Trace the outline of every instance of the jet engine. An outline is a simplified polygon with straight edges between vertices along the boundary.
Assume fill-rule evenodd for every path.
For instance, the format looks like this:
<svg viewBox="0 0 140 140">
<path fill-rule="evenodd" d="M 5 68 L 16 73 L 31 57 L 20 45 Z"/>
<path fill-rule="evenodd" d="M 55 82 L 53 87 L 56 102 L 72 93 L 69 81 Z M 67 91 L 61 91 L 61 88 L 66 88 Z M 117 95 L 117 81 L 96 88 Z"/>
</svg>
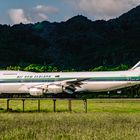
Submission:
<svg viewBox="0 0 140 140">
<path fill-rule="evenodd" d="M 38 96 L 43 95 L 44 91 L 43 93 L 43 89 L 39 88 L 30 88 L 29 91 L 30 95 L 34 96 Z"/>
<path fill-rule="evenodd" d="M 73 94 L 75 90 L 76 89 L 70 86 L 65 87 L 61 85 L 48 85 L 47 89 L 47 93 L 52 93 L 56 94 L 60 93 L 64 93 L 64 92 L 69 94 Z"/>
<path fill-rule="evenodd" d="M 55 94 L 64 93 L 64 92 L 69 94 L 73 94 L 75 90 L 74 88 L 70 86 L 64 87 L 63 85 L 59 84 L 49 84 L 51 85 L 47 85 L 40 87 L 33 87 L 29 89 L 29 91 L 30 95 L 35 96 L 39 96 L 45 94 L 43 93 Z"/>
<path fill-rule="evenodd" d="M 67 87 L 66 87 L 63 89 L 65 93 L 72 94 L 75 92 L 75 88 L 69 86 Z"/>
<path fill-rule="evenodd" d="M 61 85 L 57 85 L 53 84 L 55 85 L 51 84 L 53 85 L 48 85 L 47 89 L 47 93 L 51 93 L 55 94 L 59 93 L 63 93 L 63 86 Z"/>
</svg>

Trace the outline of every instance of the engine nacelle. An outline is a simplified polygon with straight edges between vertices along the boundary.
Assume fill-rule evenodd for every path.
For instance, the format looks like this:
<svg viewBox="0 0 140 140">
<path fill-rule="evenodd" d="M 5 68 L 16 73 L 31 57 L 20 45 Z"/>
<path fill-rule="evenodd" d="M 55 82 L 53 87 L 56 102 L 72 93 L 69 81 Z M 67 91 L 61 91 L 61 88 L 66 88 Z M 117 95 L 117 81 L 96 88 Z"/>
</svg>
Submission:
<svg viewBox="0 0 140 140">
<path fill-rule="evenodd" d="M 63 93 L 63 86 L 61 85 L 48 85 L 47 89 L 47 93 L 52 93 L 56 94 L 59 93 Z"/>
<path fill-rule="evenodd" d="M 71 88 L 67 87 L 66 87 L 63 89 L 65 93 L 72 94 L 73 94 L 75 90 Z"/>
<path fill-rule="evenodd" d="M 45 94 L 43 93 L 57 94 L 65 92 L 65 93 L 72 94 L 74 93 L 74 89 L 70 87 L 63 87 L 62 85 L 56 84 L 57 85 L 53 84 L 51 85 L 47 85 L 46 87 L 42 88 L 37 88 L 33 87 L 35 88 L 30 88 L 29 91 L 30 95 L 35 96 L 39 96 Z"/>
<path fill-rule="evenodd" d="M 43 89 L 37 88 L 30 88 L 29 91 L 30 95 L 34 96 L 38 96 L 43 95 Z"/>
</svg>

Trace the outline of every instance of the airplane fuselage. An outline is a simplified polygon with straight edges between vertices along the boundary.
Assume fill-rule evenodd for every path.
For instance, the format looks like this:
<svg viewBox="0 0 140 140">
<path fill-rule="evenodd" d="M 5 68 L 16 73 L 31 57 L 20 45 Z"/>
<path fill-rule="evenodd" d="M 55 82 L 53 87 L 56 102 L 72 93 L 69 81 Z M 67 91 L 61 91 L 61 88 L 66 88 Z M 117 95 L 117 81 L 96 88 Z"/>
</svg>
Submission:
<svg viewBox="0 0 140 140">
<path fill-rule="evenodd" d="M 65 93 L 65 91 L 69 93 L 78 92 L 94 92 L 109 91 L 117 89 L 119 89 L 132 86 L 139 84 L 140 84 L 140 71 L 137 71 L 129 70 L 128 71 L 124 71 L 96 72 L 64 72 L 44 73 L 25 72 L 21 71 L 0 71 L 0 93 L 28 93 L 32 94 L 37 93 L 40 95 L 42 93 L 60 93 L 64 91 Z M 78 79 L 83 79 L 79 83 Z M 79 84 L 78 86 L 75 84 Z"/>
</svg>

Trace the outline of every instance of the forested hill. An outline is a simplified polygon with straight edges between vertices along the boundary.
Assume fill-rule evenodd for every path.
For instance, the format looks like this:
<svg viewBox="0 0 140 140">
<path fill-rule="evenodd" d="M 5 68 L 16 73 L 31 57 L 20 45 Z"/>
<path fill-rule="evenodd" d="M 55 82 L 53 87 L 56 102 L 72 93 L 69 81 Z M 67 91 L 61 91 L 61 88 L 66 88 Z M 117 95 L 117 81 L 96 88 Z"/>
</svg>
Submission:
<svg viewBox="0 0 140 140">
<path fill-rule="evenodd" d="M 102 20 L 96 21 L 92 21 L 83 16 L 79 15 L 74 17 L 70 19 L 65 22 L 57 23 L 52 23 L 45 21 L 33 24 L 20 24 L 11 26 L 5 25 L 0 25 L 0 65 L 24 65 L 32 63 L 48 65 L 49 64 L 54 65 L 62 69 L 72 69 L 72 68 L 80 70 L 84 69 L 84 70 L 95 67 L 100 65 L 107 66 L 115 66 L 121 64 L 127 64 L 132 65 L 140 60 L 140 5 L 130 11 L 115 19 L 107 21 Z"/>
</svg>

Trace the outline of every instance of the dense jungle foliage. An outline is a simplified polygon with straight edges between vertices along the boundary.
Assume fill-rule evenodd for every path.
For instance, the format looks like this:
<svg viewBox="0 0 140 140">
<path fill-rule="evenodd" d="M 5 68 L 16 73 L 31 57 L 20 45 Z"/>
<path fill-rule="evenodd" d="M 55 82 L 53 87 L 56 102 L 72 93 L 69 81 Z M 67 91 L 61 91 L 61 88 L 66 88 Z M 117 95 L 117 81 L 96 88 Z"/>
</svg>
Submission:
<svg viewBox="0 0 140 140">
<path fill-rule="evenodd" d="M 21 67 L 25 67 L 31 64 L 35 64 L 51 66 L 55 66 L 61 70 L 71 70 L 73 69 L 77 71 L 84 70 L 88 70 L 94 68 L 98 66 L 109 67 L 115 67 L 119 65 L 124 64 L 131 66 L 138 62 L 140 59 L 140 54 L 139 56 L 140 48 L 140 5 L 130 11 L 115 19 L 110 20 L 106 21 L 102 20 L 96 21 L 92 21 L 81 15 L 76 16 L 64 22 L 58 23 L 51 23 L 48 21 L 39 22 L 34 24 L 19 24 L 11 26 L 9 25 L 0 25 L 0 66 L 5 67 L 12 65 L 17 65 Z M 27 67 L 28 71 L 31 68 Z M 97 69 L 102 69 L 101 67 Z"/>
</svg>

